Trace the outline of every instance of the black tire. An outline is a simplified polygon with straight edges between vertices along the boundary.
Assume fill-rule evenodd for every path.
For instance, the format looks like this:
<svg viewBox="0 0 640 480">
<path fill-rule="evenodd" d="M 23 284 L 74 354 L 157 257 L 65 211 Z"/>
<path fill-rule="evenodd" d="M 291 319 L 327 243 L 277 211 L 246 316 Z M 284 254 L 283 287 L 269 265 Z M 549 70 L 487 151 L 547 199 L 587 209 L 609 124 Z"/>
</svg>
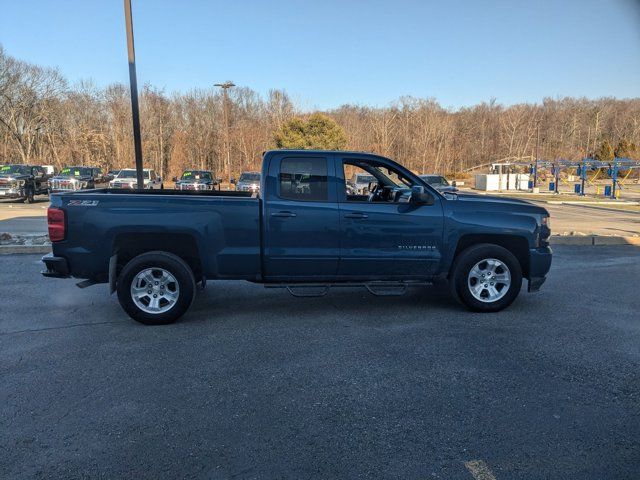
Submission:
<svg viewBox="0 0 640 480">
<path fill-rule="evenodd" d="M 188 309 L 194 300 L 196 291 L 196 284 L 192 270 L 181 258 L 171 253 L 159 251 L 154 251 L 139 255 L 128 262 L 124 267 L 117 280 L 117 291 L 118 299 L 122 307 L 131 318 L 146 325 L 164 325 L 172 323 L 182 316 Z M 153 268 L 164 269 L 174 277 L 178 286 L 178 296 L 173 306 L 167 311 L 160 313 L 148 313 L 137 306 L 132 297 L 131 290 L 132 284 L 139 273 L 144 270 Z"/>
<path fill-rule="evenodd" d="M 500 246 L 492 244 L 479 244 L 470 247 L 459 253 L 454 262 L 449 280 L 452 293 L 456 299 L 460 301 L 471 310 L 479 312 L 497 312 L 507 307 L 515 300 L 519 293 L 522 285 L 522 269 L 519 261 L 510 251 Z M 483 301 L 476 298 L 472 292 L 470 286 L 469 274 L 474 266 L 486 259 L 495 259 L 500 261 L 508 268 L 510 276 L 510 283 L 505 292 L 499 291 L 501 297 L 494 301 Z"/>
<path fill-rule="evenodd" d="M 31 204 L 35 202 L 34 194 L 34 190 L 30 187 L 26 187 L 25 192 L 25 196 L 24 203 L 27 204 Z"/>
</svg>

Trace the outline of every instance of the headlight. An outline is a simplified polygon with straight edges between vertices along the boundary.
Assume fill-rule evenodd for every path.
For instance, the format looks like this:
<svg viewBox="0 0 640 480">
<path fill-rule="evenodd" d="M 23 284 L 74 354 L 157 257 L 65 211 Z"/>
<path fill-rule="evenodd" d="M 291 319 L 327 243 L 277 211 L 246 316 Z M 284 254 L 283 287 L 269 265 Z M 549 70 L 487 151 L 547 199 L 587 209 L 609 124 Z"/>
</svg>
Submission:
<svg viewBox="0 0 640 480">
<path fill-rule="evenodd" d="M 549 230 L 550 228 L 550 224 L 551 224 L 550 220 L 550 216 L 543 216 L 541 221 L 541 225 L 544 227 L 546 226 Z"/>
<path fill-rule="evenodd" d="M 539 246 L 543 246 L 548 245 L 548 240 L 551 234 L 550 225 L 550 216 L 542 216 L 541 223 L 539 235 Z"/>
</svg>

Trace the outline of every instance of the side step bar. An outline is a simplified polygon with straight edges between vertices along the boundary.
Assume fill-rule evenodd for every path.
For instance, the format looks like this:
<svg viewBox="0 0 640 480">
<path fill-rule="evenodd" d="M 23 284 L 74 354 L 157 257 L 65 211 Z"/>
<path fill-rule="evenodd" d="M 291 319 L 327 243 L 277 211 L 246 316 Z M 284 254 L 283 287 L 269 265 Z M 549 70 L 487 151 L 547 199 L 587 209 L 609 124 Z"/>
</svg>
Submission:
<svg viewBox="0 0 640 480">
<path fill-rule="evenodd" d="M 417 286 L 426 286 L 434 284 L 429 281 L 371 281 L 373 282 L 353 283 L 346 282 L 338 283 L 278 284 L 264 284 L 264 288 L 285 288 L 293 297 L 322 297 L 326 296 L 330 288 L 343 287 L 365 287 L 372 295 L 379 296 L 400 296 L 406 293 L 408 287 Z"/>
</svg>

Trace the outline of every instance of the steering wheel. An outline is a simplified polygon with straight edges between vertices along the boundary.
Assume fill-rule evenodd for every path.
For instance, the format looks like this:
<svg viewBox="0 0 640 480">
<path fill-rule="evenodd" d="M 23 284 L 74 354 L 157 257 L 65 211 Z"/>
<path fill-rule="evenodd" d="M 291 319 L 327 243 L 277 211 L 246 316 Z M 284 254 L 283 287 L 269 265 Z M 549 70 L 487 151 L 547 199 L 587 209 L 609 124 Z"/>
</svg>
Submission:
<svg viewBox="0 0 640 480">
<path fill-rule="evenodd" d="M 378 183 L 376 183 L 370 191 L 368 198 L 368 202 L 374 202 L 381 199 L 382 197 L 383 187 Z"/>
</svg>

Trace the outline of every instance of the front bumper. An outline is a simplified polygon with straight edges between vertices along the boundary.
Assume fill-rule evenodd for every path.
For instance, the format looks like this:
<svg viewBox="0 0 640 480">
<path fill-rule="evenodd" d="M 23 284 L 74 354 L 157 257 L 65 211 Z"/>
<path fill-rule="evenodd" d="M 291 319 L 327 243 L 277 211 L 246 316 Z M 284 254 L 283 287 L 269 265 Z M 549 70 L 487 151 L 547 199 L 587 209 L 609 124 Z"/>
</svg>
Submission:
<svg viewBox="0 0 640 480">
<path fill-rule="evenodd" d="M 47 269 L 41 272 L 43 276 L 53 278 L 68 278 L 71 276 L 69 270 L 68 264 L 66 259 L 62 257 L 57 257 L 50 253 L 41 258 Z"/>
<path fill-rule="evenodd" d="M 550 269 L 552 260 L 552 249 L 547 246 L 529 250 L 529 265 L 528 288 L 528 292 L 537 292 L 546 280 L 546 276 Z"/>
<path fill-rule="evenodd" d="M 20 188 L 0 188 L 0 199 L 6 198 L 11 199 L 16 199 L 25 197 L 24 190 Z"/>
</svg>

